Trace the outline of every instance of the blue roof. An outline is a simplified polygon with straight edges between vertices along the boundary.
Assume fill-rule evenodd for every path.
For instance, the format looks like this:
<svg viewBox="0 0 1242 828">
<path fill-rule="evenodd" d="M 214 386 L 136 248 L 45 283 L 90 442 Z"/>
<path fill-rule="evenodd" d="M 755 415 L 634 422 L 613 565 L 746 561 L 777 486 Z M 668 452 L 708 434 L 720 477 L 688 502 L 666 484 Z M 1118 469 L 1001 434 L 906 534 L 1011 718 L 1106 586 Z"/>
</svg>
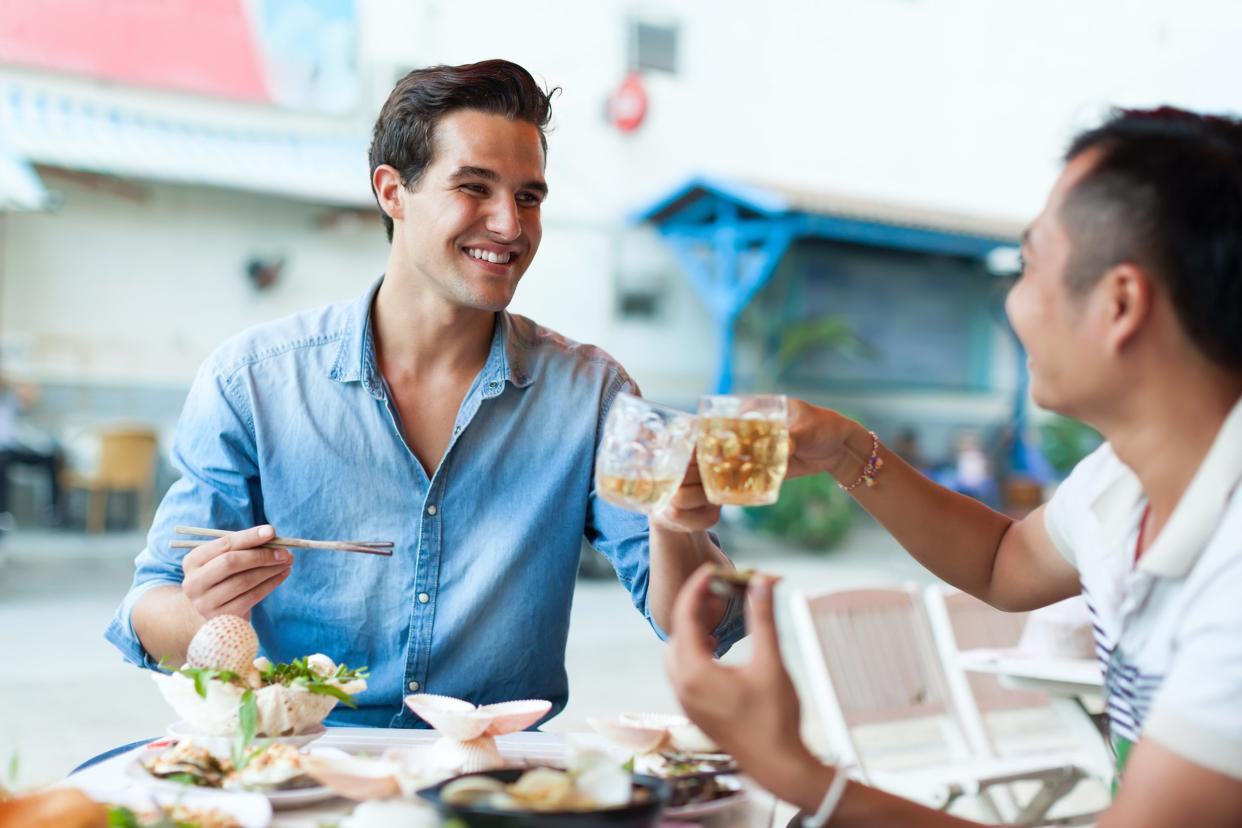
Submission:
<svg viewBox="0 0 1242 828">
<path fill-rule="evenodd" d="M 984 259 L 999 247 L 1013 246 L 1021 234 L 1020 224 L 905 205 L 890 204 L 827 193 L 796 191 L 780 187 L 769 187 L 696 174 L 629 215 L 630 222 L 655 224 L 665 234 L 705 238 L 714 228 L 727 224 L 734 228 L 745 226 L 754 236 L 763 236 L 763 226 L 781 224 L 798 238 L 815 237 L 866 245 Z"/>
</svg>

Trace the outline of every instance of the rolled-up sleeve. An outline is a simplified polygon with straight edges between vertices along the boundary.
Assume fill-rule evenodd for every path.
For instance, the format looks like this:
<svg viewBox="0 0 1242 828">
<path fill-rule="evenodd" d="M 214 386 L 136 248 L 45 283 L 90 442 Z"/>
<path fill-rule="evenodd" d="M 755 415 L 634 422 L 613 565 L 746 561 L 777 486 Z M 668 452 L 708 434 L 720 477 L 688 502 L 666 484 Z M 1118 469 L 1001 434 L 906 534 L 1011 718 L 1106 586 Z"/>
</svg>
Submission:
<svg viewBox="0 0 1242 828">
<path fill-rule="evenodd" d="M 264 522 L 253 427 L 248 400 L 237 371 L 223 377 L 209 360 L 199 372 L 191 388 L 176 429 L 171 452 L 172 465 L 181 475 L 164 497 L 157 510 L 147 538 L 146 548 L 136 557 L 134 581 L 105 631 L 105 638 L 117 648 L 126 660 L 141 667 L 156 668 L 160 656 L 145 651 L 132 625 L 132 612 L 138 600 L 155 586 L 180 585 L 183 579 L 182 559 L 188 550 L 171 548 L 177 524 L 229 529 L 241 529 Z"/>
</svg>

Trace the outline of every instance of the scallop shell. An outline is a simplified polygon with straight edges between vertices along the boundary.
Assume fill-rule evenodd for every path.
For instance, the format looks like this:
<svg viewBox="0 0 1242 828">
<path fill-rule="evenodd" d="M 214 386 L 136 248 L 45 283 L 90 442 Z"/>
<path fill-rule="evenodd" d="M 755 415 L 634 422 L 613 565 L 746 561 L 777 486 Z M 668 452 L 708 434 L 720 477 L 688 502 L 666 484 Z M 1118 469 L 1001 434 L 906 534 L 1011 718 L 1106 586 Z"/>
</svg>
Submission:
<svg viewBox="0 0 1242 828">
<path fill-rule="evenodd" d="M 205 699 L 196 694 L 193 680 L 179 673 L 167 675 L 157 673 L 152 675 L 165 699 L 179 716 L 194 730 L 208 736 L 232 736 L 239 731 L 238 708 L 245 688 L 231 683 L 210 679 L 206 684 L 207 695 Z M 336 697 L 311 692 L 301 688 L 270 685 L 254 691 L 257 710 L 256 734 L 260 736 L 286 736 L 303 732 L 322 722 L 337 703 Z M 345 692 L 355 693 L 365 689 L 365 682 L 360 680 L 344 686 Z"/>
<path fill-rule="evenodd" d="M 478 707 L 467 701 L 450 697 L 431 694 L 416 694 L 405 697 L 405 703 L 411 710 L 444 736 L 461 741 L 466 741 L 487 735 L 494 736 L 523 730 L 541 719 L 551 709 L 551 702 L 543 700 L 521 700 L 499 703 Z"/>
<path fill-rule="evenodd" d="M 719 753 L 721 750 L 720 746 L 698 727 L 692 723 L 688 723 L 669 728 L 669 735 L 671 744 L 674 749 L 686 753 Z"/>
<path fill-rule="evenodd" d="M 473 740 L 458 740 L 448 737 L 441 738 L 432 747 L 428 753 L 429 764 L 439 770 L 457 773 L 472 773 L 496 769 L 504 766 L 504 761 L 499 752 L 492 737 L 484 736 Z"/>
<path fill-rule="evenodd" d="M 301 763 L 307 774 L 339 795 L 352 800 L 359 801 L 388 798 L 400 793 L 398 777 L 402 769 L 393 762 L 357 757 L 337 749 L 325 748 L 302 756 Z"/>
<path fill-rule="evenodd" d="M 231 671 L 244 676 L 251 668 L 259 648 L 258 636 L 247 620 L 231 615 L 220 615 L 209 620 L 194 634 L 187 651 L 187 662 L 191 667 Z"/>
<path fill-rule="evenodd" d="M 494 736 L 520 731 L 532 726 L 546 715 L 551 707 L 551 702 L 544 700 L 518 700 L 482 706 L 479 711 L 493 718 L 487 733 Z"/>
<path fill-rule="evenodd" d="M 626 721 L 619 717 L 610 719 L 606 718 L 588 717 L 587 722 L 598 733 L 619 746 L 636 754 L 655 752 L 663 747 L 668 739 L 668 731 L 665 727 L 645 726 Z"/>
<path fill-rule="evenodd" d="M 492 717 L 481 711 L 470 702 L 450 697 L 431 694 L 416 694 L 405 697 L 405 704 L 416 714 L 444 736 L 461 741 L 467 741 L 484 735 L 492 723 Z"/>
</svg>

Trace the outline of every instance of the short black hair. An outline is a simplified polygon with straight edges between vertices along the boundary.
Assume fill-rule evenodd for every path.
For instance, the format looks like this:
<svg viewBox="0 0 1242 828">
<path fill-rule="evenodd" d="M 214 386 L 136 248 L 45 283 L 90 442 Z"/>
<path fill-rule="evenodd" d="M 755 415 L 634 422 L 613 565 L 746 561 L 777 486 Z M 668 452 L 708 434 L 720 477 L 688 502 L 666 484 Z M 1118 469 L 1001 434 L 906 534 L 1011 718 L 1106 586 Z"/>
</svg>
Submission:
<svg viewBox="0 0 1242 828">
<path fill-rule="evenodd" d="M 543 90 L 526 69 L 510 61 L 496 59 L 459 66 L 440 65 L 411 71 L 397 83 L 383 106 L 374 126 L 369 158 L 372 181 L 376 168 L 386 163 L 399 171 L 403 187 L 415 186 L 434 157 L 434 131 L 441 118 L 455 110 L 470 109 L 531 123 L 538 128 L 542 146 L 546 157 L 547 145 L 545 131 L 551 117 L 551 97 L 557 90 Z M 393 221 L 381 208 L 381 214 L 390 242 L 393 235 Z"/>
<path fill-rule="evenodd" d="M 1242 371 L 1242 122 L 1232 117 L 1199 114 L 1166 106 L 1151 110 L 1114 109 L 1104 124 L 1075 136 L 1065 156 L 1067 162 L 1090 150 L 1100 156 L 1067 197 L 1060 214 L 1072 243 L 1067 274 L 1068 287 L 1079 293 L 1092 287 L 1110 267 L 1126 261 L 1140 266 L 1167 290 L 1183 330 L 1208 359 L 1231 370 Z"/>
</svg>

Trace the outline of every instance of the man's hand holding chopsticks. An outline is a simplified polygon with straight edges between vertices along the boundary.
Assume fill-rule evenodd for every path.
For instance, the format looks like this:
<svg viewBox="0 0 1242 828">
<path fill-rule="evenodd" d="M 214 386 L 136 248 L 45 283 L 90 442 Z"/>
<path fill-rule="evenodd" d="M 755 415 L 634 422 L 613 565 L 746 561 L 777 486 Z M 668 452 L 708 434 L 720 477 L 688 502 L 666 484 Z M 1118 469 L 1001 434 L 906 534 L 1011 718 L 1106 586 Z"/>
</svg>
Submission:
<svg viewBox="0 0 1242 828">
<path fill-rule="evenodd" d="M 231 533 L 192 549 L 183 558 L 184 578 L 181 589 L 196 610 L 205 620 L 224 613 L 248 619 L 251 608 L 277 588 L 289 576 L 294 558 L 288 549 L 263 547 L 276 535 L 271 525 L 262 525 Z"/>
</svg>

